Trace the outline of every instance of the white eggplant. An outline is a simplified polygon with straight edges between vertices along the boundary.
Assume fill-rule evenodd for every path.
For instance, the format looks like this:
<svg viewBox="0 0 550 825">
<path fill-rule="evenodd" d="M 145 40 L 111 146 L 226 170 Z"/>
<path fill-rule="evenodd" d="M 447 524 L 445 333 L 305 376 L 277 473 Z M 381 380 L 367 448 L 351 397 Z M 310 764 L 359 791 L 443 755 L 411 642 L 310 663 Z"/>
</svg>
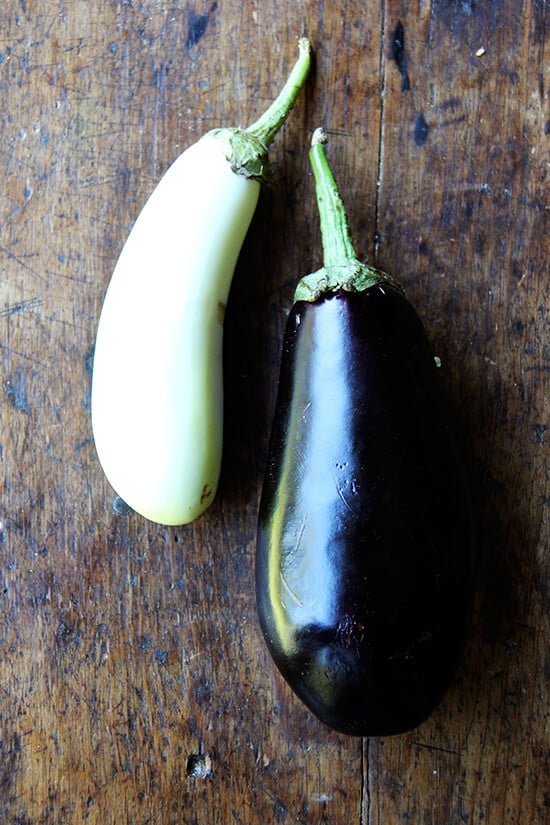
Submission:
<svg viewBox="0 0 550 825">
<path fill-rule="evenodd" d="M 106 293 L 98 326 L 94 357 L 91 403 L 92 427 L 97 454 L 106 476 L 116 493 L 134 510 L 152 521 L 170 525 L 187 524 L 204 512 L 214 499 L 220 474 L 223 431 L 223 389 L 222 356 L 224 312 L 238 256 L 253 215 L 267 167 L 267 147 L 287 117 L 306 78 L 310 61 L 308 40 L 300 40 L 300 56 L 279 97 L 257 122 L 247 129 L 213 130 L 183 152 L 166 172 L 141 211 L 122 250 Z"/>
</svg>

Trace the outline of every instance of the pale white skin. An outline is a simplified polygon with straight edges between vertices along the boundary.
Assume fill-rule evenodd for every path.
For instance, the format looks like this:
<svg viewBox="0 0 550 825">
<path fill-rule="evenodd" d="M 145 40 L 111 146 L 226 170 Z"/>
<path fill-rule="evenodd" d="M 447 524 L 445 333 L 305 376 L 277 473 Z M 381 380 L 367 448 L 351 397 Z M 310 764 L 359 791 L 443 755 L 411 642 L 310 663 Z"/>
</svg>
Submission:
<svg viewBox="0 0 550 825">
<path fill-rule="evenodd" d="M 166 172 L 139 215 L 118 260 L 105 297 L 97 332 L 92 383 L 92 426 L 98 456 L 107 478 L 120 497 L 133 509 L 150 520 L 170 526 L 192 522 L 211 504 L 217 489 L 221 464 L 223 429 L 223 395 L 222 350 L 224 312 L 237 259 L 258 200 L 260 183 L 234 173 L 225 157 L 223 143 L 208 134 L 184 152 Z"/>
</svg>

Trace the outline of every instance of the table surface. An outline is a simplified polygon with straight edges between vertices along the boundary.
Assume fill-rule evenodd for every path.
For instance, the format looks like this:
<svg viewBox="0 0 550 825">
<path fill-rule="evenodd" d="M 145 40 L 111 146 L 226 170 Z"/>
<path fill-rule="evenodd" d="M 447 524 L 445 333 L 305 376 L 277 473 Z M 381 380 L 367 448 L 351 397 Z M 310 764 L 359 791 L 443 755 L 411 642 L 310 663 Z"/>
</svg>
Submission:
<svg viewBox="0 0 550 825">
<path fill-rule="evenodd" d="M 4 0 L 0 14 L 0 359 L 0 522 L 0 814 L 6 825 L 97 823 L 212 825 L 388 823 L 506 825 L 549 822 L 548 721 L 549 630 L 548 467 L 548 278 L 549 20 L 545 0 L 415 0 L 330 3 L 223 0 L 209 2 Z M 253 594 L 255 527 L 285 320 L 297 278 L 321 265 L 319 225 L 307 152 L 310 133 L 321 124 L 330 134 L 329 155 L 348 210 L 351 230 L 360 255 L 401 278 L 442 362 L 442 381 L 453 408 L 478 522 L 477 587 L 472 628 L 457 679 L 432 717 L 411 733 L 389 738 L 352 739 L 329 731 L 298 702 L 275 671 L 260 637 Z M 226 440 L 220 489 L 212 507 L 191 526 L 167 529 L 121 510 L 95 456 L 88 410 L 94 342 L 103 297 L 117 256 L 141 207 L 164 171 L 180 152 L 211 127 L 251 123 L 273 98 L 295 58 L 298 35 L 312 39 L 316 60 L 306 88 L 271 151 L 271 171 L 236 270 L 225 324 Z M 143 375 L 143 393 L 155 392 L 155 375 Z"/>
</svg>

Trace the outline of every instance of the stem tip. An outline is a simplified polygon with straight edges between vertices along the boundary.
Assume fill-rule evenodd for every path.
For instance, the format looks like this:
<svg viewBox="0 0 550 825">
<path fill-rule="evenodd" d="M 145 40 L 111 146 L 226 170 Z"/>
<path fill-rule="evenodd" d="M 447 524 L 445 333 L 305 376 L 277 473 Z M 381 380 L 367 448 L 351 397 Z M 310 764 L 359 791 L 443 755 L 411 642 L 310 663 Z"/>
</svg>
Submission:
<svg viewBox="0 0 550 825">
<path fill-rule="evenodd" d="M 313 131 L 311 142 L 311 146 L 315 146 L 320 144 L 325 145 L 328 143 L 328 137 L 327 133 L 323 127 L 318 127 Z"/>
<path fill-rule="evenodd" d="M 311 55 L 311 45 L 310 40 L 306 37 L 301 37 L 298 42 L 299 52 L 302 55 Z"/>
<path fill-rule="evenodd" d="M 280 93 L 268 109 L 251 125 L 245 130 L 259 140 L 267 149 L 270 145 L 278 131 L 286 120 L 297 99 L 299 93 L 305 83 L 311 64 L 311 45 L 308 38 L 303 37 L 298 40 L 299 55 Z"/>
</svg>

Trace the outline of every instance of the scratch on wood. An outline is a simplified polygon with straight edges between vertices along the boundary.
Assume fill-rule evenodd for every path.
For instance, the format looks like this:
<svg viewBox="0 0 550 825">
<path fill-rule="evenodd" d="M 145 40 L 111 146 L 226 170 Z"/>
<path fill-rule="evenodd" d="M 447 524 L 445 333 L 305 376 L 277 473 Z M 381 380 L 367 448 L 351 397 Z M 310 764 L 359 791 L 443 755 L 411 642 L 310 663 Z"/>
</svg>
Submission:
<svg viewBox="0 0 550 825">
<path fill-rule="evenodd" d="M 260 786 L 263 792 L 270 798 L 274 805 L 275 809 L 275 819 L 280 820 L 282 814 L 290 818 L 294 822 L 298 823 L 298 825 L 308 825 L 305 821 L 292 813 L 279 797 L 274 794 L 266 785 L 264 782 L 260 782 Z"/>
<path fill-rule="evenodd" d="M 419 741 L 415 741 L 411 743 L 416 747 L 432 751 L 445 753 L 460 756 L 460 751 L 442 746 L 434 745 L 428 743 L 424 743 Z"/>
<path fill-rule="evenodd" d="M 20 265 L 24 269 L 32 274 L 33 276 L 38 278 L 46 284 L 47 280 L 12 252 L 4 246 L 0 246 L 0 253 L 4 253 L 10 260 L 14 261 Z"/>
<path fill-rule="evenodd" d="M 5 345 L 0 342 L 0 349 L 5 351 L 7 357 L 11 358 L 12 356 L 18 357 L 24 360 L 42 367 L 50 366 L 44 362 L 33 356 L 23 352 L 14 349 L 9 346 Z"/>
<path fill-rule="evenodd" d="M 8 317 L 18 313 L 32 310 L 39 307 L 42 303 L 42 299 L 38 297 L 11 305 L 9 304 L 0 311 L 0 317 Z"/>
<path fill-rule="evenodd" d="M 371 779 L 370 774 L 371 768 L 369 755 L 370 745 L 370 740 L 363 738 L 361 748 L 361 823 L 366 823 L 366 825 L 370 825 L 371 821 L 371 794 L 370 783 Z"/>
<path fill-rule="evenodd" d="M 18 369 L 12 379 L 7 379 L 5 385 L 8 398 L 14 408 L 26 414 L 30 413 L 28 398 L 25 386 L 25 373 L 20 369 Z"/>
</svg>

